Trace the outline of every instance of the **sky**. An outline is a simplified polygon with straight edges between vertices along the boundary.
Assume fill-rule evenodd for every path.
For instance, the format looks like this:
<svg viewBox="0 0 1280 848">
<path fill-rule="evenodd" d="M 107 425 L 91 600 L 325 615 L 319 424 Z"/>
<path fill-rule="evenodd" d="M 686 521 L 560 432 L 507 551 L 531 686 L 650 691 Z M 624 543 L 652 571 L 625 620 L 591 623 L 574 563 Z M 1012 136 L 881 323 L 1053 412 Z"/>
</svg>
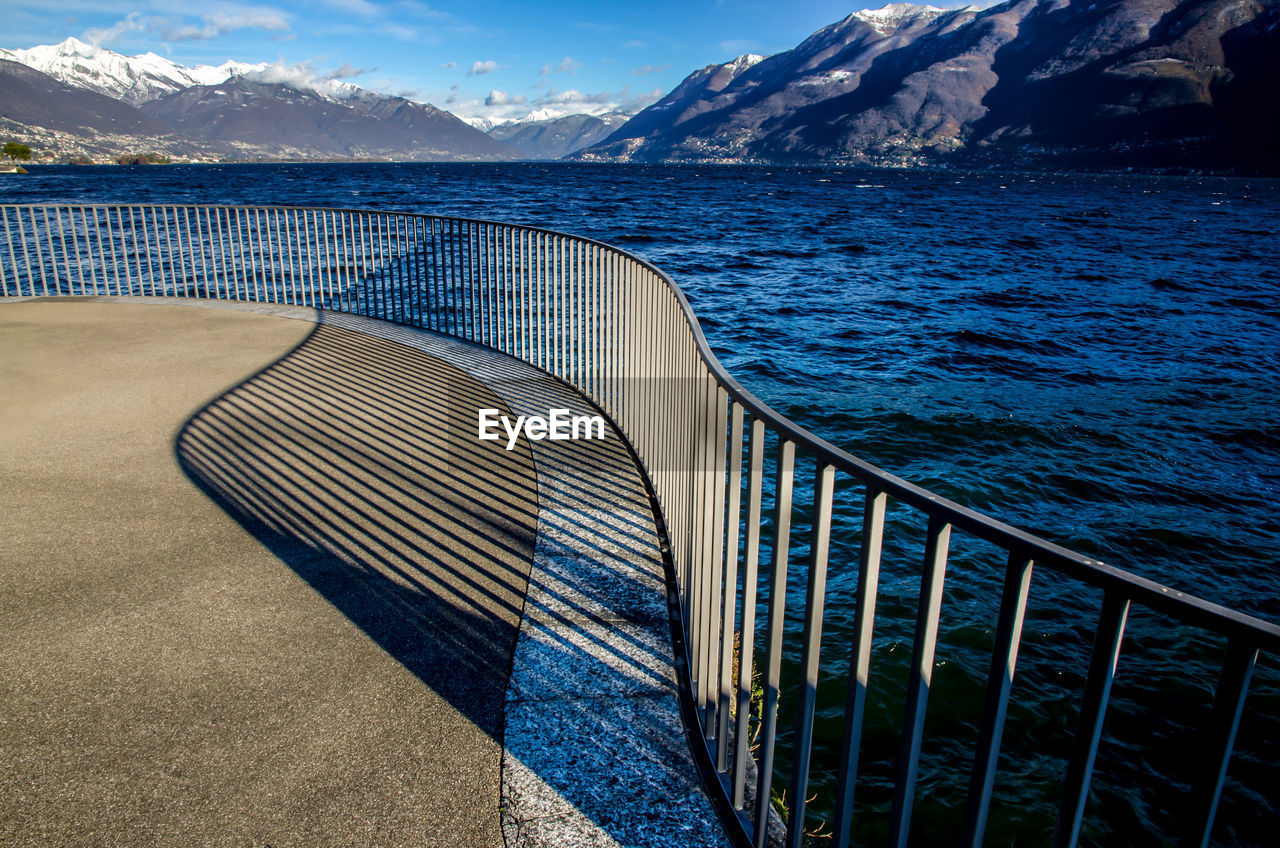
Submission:
<svg viewBox="0 0 1280 848">
<path fill-rule="evenodd" d="M 879 8 L 882 2 L 803 0 L 783 4 L 774 0 L 649 0 L 638 2 L 547 2 L 508 0 L 449 2 L 346 0 L 246 3 L 217 0 L 148 0 L 126 4 L 107 0 L 6 0 L 0 19 L 0 47 L 15 49 L 60 42 L 71 36 L 130 56 L 151 51 L 185 65 L 220 64 L 227 60 L 278 63 L 282 70 L 305 77 L 342 79 L 371 89 L 430 103 L 464 117 L 485 117 L 496 121 L 524 118 L 539 110 L 550 116 L 620 110 L 634 112 L 662 96 L 694 70 L 747 53 L 769 55 L 789 49 L 817 30 L 863 8 Z M 963 1 L 934 4 L 960 7 Z"/>
</svg>

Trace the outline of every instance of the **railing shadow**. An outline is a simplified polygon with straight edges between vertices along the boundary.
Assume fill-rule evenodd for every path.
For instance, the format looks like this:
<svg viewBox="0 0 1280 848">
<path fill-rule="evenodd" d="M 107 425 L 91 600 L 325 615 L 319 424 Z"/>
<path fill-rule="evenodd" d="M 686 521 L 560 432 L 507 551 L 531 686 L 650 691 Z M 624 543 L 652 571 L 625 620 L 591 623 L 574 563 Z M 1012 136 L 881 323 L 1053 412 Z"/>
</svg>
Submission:
<svg viewBox="0 0 1280 848">
<path fill-rule="evenodd" d="M 363 632 L 489 736 L 501 740 L 502 705 L 526 589 L 538 521 L 536 481 L 527 443 L 510 452 L 473 438 L 475 405 L 502 407 L 501 401 L 483 386 L 435 358 L 394 345 L 365 343 L 348 330 L 320 325 L 288 355 L 208 403 L 183 425 L 174 445 L 180 466 L 191 480 Z"/>
</svg>

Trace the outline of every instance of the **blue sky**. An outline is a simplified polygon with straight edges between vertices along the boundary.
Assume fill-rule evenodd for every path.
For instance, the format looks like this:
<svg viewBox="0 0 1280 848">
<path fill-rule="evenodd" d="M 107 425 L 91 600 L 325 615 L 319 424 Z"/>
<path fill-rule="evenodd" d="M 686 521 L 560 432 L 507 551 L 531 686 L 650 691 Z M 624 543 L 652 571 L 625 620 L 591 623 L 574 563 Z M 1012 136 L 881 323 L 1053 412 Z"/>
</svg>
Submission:
<svg viewBox="0 0 1280 848">
<path fill-rule="evenodd" d="M 59 42 L 70 35 L 130 55 L 151 51 L 185 64 L 220 64 L 228 58 L 248 62 L 279 62 L 304 74 L 339 77 L 378 91 L 400 94 L 469 116 L 521 117 L 537 108 L 560 114 L 635 107 L 651 102 L 697 68 L 750 52 L 767 55 L 791 48 L 814 31 L 862 8 L 877 8 L 884 3 L 813 1 L 782 4 L 774 0 L 648 0 L 644 2 L 514 2 L 507 0 L 456 2 L 321 0 L 252 3 L 180 0 L 148 0 L 130 5 L 101 0 L 8 0 L 0 20 L 0 47 L 21 48 Z"/>
</svg>

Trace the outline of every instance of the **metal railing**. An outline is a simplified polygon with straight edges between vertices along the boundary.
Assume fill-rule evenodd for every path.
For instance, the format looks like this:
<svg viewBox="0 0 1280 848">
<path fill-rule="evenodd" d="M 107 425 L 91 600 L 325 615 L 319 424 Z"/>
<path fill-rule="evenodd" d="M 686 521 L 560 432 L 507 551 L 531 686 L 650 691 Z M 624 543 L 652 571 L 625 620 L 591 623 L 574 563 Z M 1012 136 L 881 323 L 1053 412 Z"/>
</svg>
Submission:
<svg viewBox="0 0 1280 848">
<path fill-rule="evenodd" d="M 822 766 L 835 846 L 850 844 L 888 510 L 891 504 L 925 533 L 892 805 L 880 812 L 890 845 L 905 846 L 912 820 L 950 549 L 961 535 L 997 547 L 1005 561 L 995 633 L 959 843 L 982 845 L 1035 566 L 1102 591 L 1103 599 L 1061 793 L 1054 845 L 1073 846 L 1079 837 L 1128 614 L 1135 605 L 1226 640 L 1202 768 L 1184 844 L 1207 845 L 1258 653 L 1280 651 L 1280 628 L 1085 557 L 947 500 L 850 455 L 770 409 L 728 375 L 711 351 L 683 294 L 666 274 L 632 255 L 600 242 L 534 228 L 482 221 L 341 209 L 203 206 L 7 206 L 0 207 L 6 245 L 0 249 L 4 294 L 24 296 L 97 294 L 196 297 L 301 305 L 386 319 L 483 344 L 543 369 L 573 385 L 608 414 L 627 438 L 651 483 L 677 588 L 696 748 L 719 780 L 711 779 L 736 842 L 762 847 L 771 840 L 769 822 L 780 813 L 789 847 L 804 844 L 811 773 Z M 822 652 L 824 615 L 834 516 L 857 525 L 853 644 L 839 646 L 848 668 L 833 672 L 845 689 L 840 738 L 822 764 L 811 762 Z M 804 568 L 803 624 L 788 635 L 788 569 Z M 773 785 L 780 755 L 791 775 L 783 804 Z M 783 657 L 799 654 L 792 691 L 783 693 Z M 793 515 L 808 525 L 808 541 L 792 552 Z M 786 694 L 792 728 L 779 732 L 779 703 Z M 797 475 L 814 480 L 811 497 L 796 493 Z"/>
</svg>

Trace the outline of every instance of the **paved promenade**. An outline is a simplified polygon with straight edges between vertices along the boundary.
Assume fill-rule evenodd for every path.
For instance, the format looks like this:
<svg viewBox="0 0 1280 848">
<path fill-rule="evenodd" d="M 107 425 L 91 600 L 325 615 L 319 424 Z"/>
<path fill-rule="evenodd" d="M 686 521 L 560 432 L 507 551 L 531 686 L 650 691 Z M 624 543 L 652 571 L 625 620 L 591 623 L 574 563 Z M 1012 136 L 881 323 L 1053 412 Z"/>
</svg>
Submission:
<svg viewBox="0 0 1280 848">
<path fill-rule="evenodd" d="M 474 437 L 477 408 L 522 412 L 584 405 L 553 380 L 478 348 L 374 322 L 289 308 L 244 311 L 171 305 L 33 301 L 0 304 L 0 665 L 0 844 L 301 846 L 718 845 L 723 841 L 689 759 L 676 708 L 660 559 L 638 476 L 617 443 L 481 442 Z"/>
</svg>

